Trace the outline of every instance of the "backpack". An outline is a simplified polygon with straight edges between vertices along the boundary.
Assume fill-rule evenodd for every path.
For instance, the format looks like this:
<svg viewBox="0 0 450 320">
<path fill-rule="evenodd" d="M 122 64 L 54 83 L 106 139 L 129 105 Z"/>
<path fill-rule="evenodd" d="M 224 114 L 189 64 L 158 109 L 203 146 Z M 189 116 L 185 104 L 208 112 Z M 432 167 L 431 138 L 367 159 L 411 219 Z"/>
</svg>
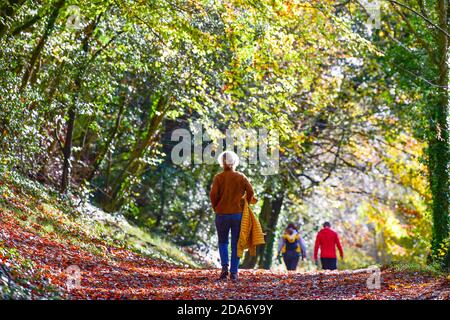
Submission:
<svg viewBox="0 0 450 320">
<path fill-rule="evenodd" d="M 284 244 L 281 251 L 284 253 L 287 251 L 294 251 L 300 254 L 301 250 L 300 246 L 298 242 L 300 240 L 300 236 L 298 233 L 292 236 L 286 235 L 286 234 L 282 236 L 282 237 Z"/>
</svg>

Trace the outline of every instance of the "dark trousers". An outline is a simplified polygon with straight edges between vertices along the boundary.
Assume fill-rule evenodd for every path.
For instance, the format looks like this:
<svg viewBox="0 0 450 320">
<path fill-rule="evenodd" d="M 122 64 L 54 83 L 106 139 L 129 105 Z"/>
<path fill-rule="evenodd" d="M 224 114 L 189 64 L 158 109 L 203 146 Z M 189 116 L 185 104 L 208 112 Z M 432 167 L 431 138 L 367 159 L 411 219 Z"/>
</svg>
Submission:
<svg viewBox="0 0 450 320">
<path fill-rule="evenodd" d="M 327 270 L 336 270 L 337 268 L 337 258 L 321 258 L 322 269 Z"/>
<path fill-rule="evenodd" d="M 228 252 L 229 236 L 231 230 L 231 260 L 230 273 L 238 273 L 239 259 L 237 255 L 237 245 L 239 237 L 240 231 L 240 226 L 242 217 L 242 213 L 238 213 L 236 214 L 217 214 L 215 221 L 218 237 L 219 252 L 221 260 L 221 265 L 224 267 L 229 265 L 229 254 Z"/>
<path fill-rule="evenodd" d="M 286 266 L 287 270 L 295 270 L 297 269 L 297 265 L 299 261 L 299 257 L 300 257 L 299 253 L 298 253 L 294 251 L 286 251 L 283 255 L 283 259 Z"/>
</svg>

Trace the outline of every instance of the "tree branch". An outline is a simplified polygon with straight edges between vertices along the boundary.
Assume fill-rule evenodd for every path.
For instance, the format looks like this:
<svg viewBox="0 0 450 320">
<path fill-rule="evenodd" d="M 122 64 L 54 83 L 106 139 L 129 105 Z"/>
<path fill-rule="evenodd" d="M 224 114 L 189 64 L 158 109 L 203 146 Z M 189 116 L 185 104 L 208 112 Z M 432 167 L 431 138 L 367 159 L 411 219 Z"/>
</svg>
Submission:
<svg viewBox="0 0 450 320">
<path fill-rule="evenodd" d="M 416 39 L 422 46 L 427 52 L 433 62 L 437 62 L 435 60 L 435 55 L 433 50 L 429 44 L 425 41 L 424 40 L 414 27 L 413 27 L 411 23 L 404 13 L 400 10 L 399 10 L 395 4 L 391 4 L 395 11 L 400 15 L 410 31 L 414 34 Z"/>
<path fill-rule="evenodd" d="M 428 12 L 427 12 L 425 7 L 424 2 L 423 0 L 419 0 L 417 1 L 421 11 L 422 15 L 428 18 L 429 18 L 429 16 Z"/>
<path fill-rule="evenodd" d="M 450 38 L 450 34 L 444 29 L 438 25 L 437 25 L 433 22 L 426 16 L 407 5 L 394 0 L 384 0 L 394 4 L 395 4 L 404 8 L 410 11 L 416 15 L 420 17 L 425 21 L 431 26 L 436 29 L 440 31 L 448 37 Z"/>
</svg>

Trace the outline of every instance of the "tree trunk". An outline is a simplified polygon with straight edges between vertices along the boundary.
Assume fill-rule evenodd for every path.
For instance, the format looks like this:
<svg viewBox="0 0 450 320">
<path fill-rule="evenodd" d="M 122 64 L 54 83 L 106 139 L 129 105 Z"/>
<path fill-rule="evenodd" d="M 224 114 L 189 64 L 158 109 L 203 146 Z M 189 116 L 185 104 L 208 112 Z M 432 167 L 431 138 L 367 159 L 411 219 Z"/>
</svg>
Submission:
<svg viewBox="0 0 450 320">
<path fill-rule="evenodd" d="M 65 2 L 65 0 L 59 0 L 56 4 L 50 16 L 46 26 L 44 32 L 35 48 L 32 53 L 30 60 L 25 69 L 25 72 L 22 78 L 22 81 L 20 89 L 21 91 L 24 90 L 29 80 L 32 73 L 34 67 L 44 47 L 46 41 L 53 31 L 59 13 Z"/>
<path fill-rule="evenodd" d="M 161 96 L 158 99 L 155 109 L 150 117 L 149 123 L 147 127 L 147 131 L 144 138 L 137 142 L 130 156 L 128 161 L 115 179 L 115 180 L 111 188 L 110 198 L 112 199 L 109 203 L 103 204 L 103 208 L 107 211 L 113 211 L 118 209 L 121 205 L 123 192 L 128 188 L 126 181 L 129 176 L 133 176 L 137 174 L 141 167 L 139 160 L 143 155 L 147 148 L 151 146 L 154 142 L 162 121 L 165 115 L 167 103 L 168 102 L 167 98 Z"/>
<path fill-rule="evenodd" d="M 122 120 L 124 110 L 125 102 L 125 98 L 123 95 L 120 102 L 120 105 L 116 119 L 114 127 L 110 131 L 108 139 L 104 146 L 100 152 L 96 157 L 93 166 L 92 170 L 88 177 L 87 181 L 92 181 L 92 180 L 100 167 L 106 155 L 110 148 L 112 143 L 116 137 L 119 128 Z"/>
<path fill-rule="evenodd" d="M 253 269 L 257 265 L 259 257 L 263 256 L 264 248 L 263 246 L 258 246 L 256 251 L 256 255 L 255 256 L 251 256 L 248 251 L 245 253 L 244 258 L 241 264 L 240 268 L 245 269 Z"/>
<path fill-rule="evenodd" d="M 266 243 L 262 246 L 258 246 L 257 253 L 255 257 L 250 256 L 248 251 L 245 255 L 244 258 L 240 268 L 249 269 L 254 268 L 257 264 L 259 268 L 270 269 L 272 264 L 273 252 L 275 238 L 276 228 L 281 210 L 284 194 L 281 194 L 273 198 L 266 196 L 264 200 L 259 217 L 260 222 L 266 235 L 265 238 Z"/>
<path fill-rule="evenodd" d="M 429 165 L 431 189 L 433 198 L 432 203 L 433 229 L 432 249 L 435 257 L 441 249 L 449 235 L 449 203 L 450 199 L 449 188 L 449 182 L 450 178 L 449 171 L 450 156 L 449 147 L 449 136 L 448 127 L 449 109 L 448 105 L 449 101 L 448 92 L 449 77 L 448 56 L 448 37 L 443 33 L 438 30 L 438 49 L 437 47 L 439 79 L 438 77 L 439 88 L 437 90 L 436 104 L 431 112 L 431 128 L 429 136 L 429 146 L 430 154 Z M 443 30 L 448 30 L 448 0 L 439 0 L 437 4 L 439 19 L 439 25 Z"/>
<path fill-rule="evenodd" d="M 159 227 L 163 218 L 165 209 L 166 201 L 166 189 L 165 168 L 165 164 L 163 163 L 161 167 L 160 174 L 160 188 L 159 192 L 160 196 L 160 202 L 159 211 L 156 218 L 155 227 Z"/>
<path fill-rule="evenodd" d="M 262 209 L 262 213 L 260 216 L 260 220 L 262 224 L 264 231 L 266 235 L 265 239 L 266 243 L 263 247 L 263 250 L 260 256 L 259 263 L 259 267 L 265 269 L 270 269 L 272 264 L 273 252 L 274 245 L 275 239 L 276 228 L 281 210 L 284 196 L 283 197 L 283 193 L 271 199 L 266 198 L 263 205 Z"/>
<path fill-rule="evenodd" d="M 68 114 L 69 118 L 68 122 L 67 127 L 63 152 L 63 171 L 61 179 L 61 192 L 64 193 L 68 190 L 70 181 L 71 162 L 70 160 L 72 153 L 72 140 L 76 115 L 75 110 L 75 106 L 76 96 L 73 103 L 69 109 Z"/>
<path fill-rule="evenodd" d="M 72 144 L 73 132 L 75 127 L 76 109 L 78 98 L 79 92 L 82 87 L 82 78 L 85 71 L 88 67 L 89 63 L 88 63 L 80 67 L 75 77 L 74 84 L 74 95 L 72 104 L 69 109 L 68 114 L 69 119 L 67 127 L 65 141 L 63 151 L 63 171 L 61 179 L 61 192 L 64 193 L 68 190 L 70 183 L 71 164 L 72 148 Z M 99 16 L 97 16 L 97 19 L 89 25 L 85 32 L 86 34 L 82 41 L 82 49 L 85 54 L 87 54 L 89 49 L 89 40 L 92 36 L 94 30 L 98 23 Z M 57 3 L 64 3 L 64 0 L 61 0 Z M 90 61 L 92 61 L 92 57 Z"/>
</svg>

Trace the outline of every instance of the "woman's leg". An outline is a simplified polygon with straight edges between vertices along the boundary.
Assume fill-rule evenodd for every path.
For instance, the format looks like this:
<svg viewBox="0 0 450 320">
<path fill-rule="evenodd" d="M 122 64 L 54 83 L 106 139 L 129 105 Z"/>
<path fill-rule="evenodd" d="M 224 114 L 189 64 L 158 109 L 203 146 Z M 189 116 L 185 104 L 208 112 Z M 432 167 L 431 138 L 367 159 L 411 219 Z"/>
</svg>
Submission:
<svg viewBox="0 0 450 320">
<path fill-rule="evenodd" d="M 283 260 L 287 270 L 290 270 L 291 263 L 291 259 L 289 255 L 285 253 L 283 255 Z"/>
<path fill-rule="evenodd" d="M 241 221 L 242 217 L 242 214 L 232 214 L 234 215 L 230 215 L 231 220 L 231 263 L 230 272 L 233 274 L 237 274 L 239 265 L 239 258 L 237 254 L 237 246 L 239 238 Z"/>
<path fill-rule="evenodd" d="M 296 270 L 299 259 L 299 255 L 297 253 L 293 253 L 288 251 L 283 255 L 283 257 L 287 270 L 291 271 L 295 271 Z"/>
<path fill-rule="evenodd" d="M 291 270 L 297 270 L 297 268 L 300 256 L 297 254 L 295 254 L 292 259 Z"/>
<path fill-rule="evenodd" d="M 219 251 L 221 262 L 222 267 L 229 267 L 229 259 L 228 248 L 229 240 L 230 225 L 226 216 L 224 215 L 216 215 L 215 223 L 217 231 Z"/>
</svg>

